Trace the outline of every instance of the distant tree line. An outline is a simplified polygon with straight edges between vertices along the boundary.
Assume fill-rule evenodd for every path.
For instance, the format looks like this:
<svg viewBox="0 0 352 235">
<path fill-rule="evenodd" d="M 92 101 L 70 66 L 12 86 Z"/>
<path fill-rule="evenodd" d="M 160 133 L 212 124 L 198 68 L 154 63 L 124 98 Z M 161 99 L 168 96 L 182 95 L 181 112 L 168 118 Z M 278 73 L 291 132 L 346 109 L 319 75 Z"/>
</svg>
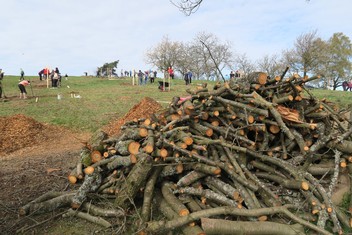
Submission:
<svg viewBox="0 0 352 235">
<path fill-rule="evenodd" d="M 280 53 L 269 55 L 265 55 L 260 59 L 256 61 L 251 61 L 246 54 L 236 54 L 232 52 L 232 48 L 230 42 L 223 42 L 213 34 L 204 32 L 199 33 L 191 42 L 183 42 L 171 41 L 168 37 L 164 37 L 161 42 L 150 49 L 146 52 L 146 62 L 151 65 L 156 67 L 161 71 L 165 71 L 170 66 L 182 75 L 191 70 L 196 78 L 208 80 L 211 79 L 217 80 L 221 79 L 221 71 L 228 70 L 239 70 L 244 74 L 256 71 L 263 71 L 272 77 L 281 74 L 288 65 L 291 73 L 297 73 L 301 76 L 321 75 L 321 79 L 316 81 L 314 85 L 326 88 L 330 86 L 334 89 L 342 85 L 343 81 L 352 79 L 351 73 L 352 65 L 352 45 L 349 37 L 341 33 L 334 33 L 328 40 L 324 40 L 317 35 L 317 30 L 299 35 L 292 47 L 285 50 Z"/>
</svg>

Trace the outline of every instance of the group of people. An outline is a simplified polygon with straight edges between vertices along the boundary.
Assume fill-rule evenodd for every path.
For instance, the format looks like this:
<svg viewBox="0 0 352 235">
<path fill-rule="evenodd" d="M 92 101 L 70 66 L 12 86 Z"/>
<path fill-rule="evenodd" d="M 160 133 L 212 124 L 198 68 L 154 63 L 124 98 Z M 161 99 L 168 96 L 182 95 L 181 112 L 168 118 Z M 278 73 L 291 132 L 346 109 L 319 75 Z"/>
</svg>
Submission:
<svg viewBox="0 0 352 235">
<path fill-rule="evenodd" d="M 236 72 L 232 71 L 230 73 L 230 79 L 239 78 L 240 76 L 240 74 L 238 70 Z"/>
<path fill-rule="evenodd" d="M 343 90 L 346 91 L 352 91 L 352 81 L 348 82 L 349 81 L 344 81 L 342 84 Z"/>
<path fill-rule="evenodd" d="M 25 87 L 26 86 L 30 85 L 30 81 L 24 79 L 24 72 L 22 68 L 21 67 L 20 76 L 21 74 L 20 81 L 18 84 L 18 88 L 20 89 L 20 98 L 26 99 L 27 97 L 27 93 Z M 4 76 L 4 70 L 3 72 L 1 68 L 0 71 L 0 98 L 6 98 L 4 94 L 3 96 L 3 90 L 2 83 Z"/>
<path fill-rule="evenodd" d="M 139 85 L 143 85 L 147 84 L 147 83 L 149 79 L 150 83 L 154 83 L 157 76 L 157 71 L 153 71 L 151 70 L 143 72 L 140 69 L 137 74 L 136 72 L 134 75 L 135 78 L 137 75 L 138 79 Z"/>
<path fill-rule="evenodd" d="M 24 98 L 25 99 L 27 98 L 26 94 L 27 94 L 25 87 L 26 86 L 30 84 L 30 81 L 26 80 L 24 80 L 24 73 L 22 69 L 21 70 L 20 75 L 21 73 L 20 81 L 18 85 L 18 86 L 20 90 L 20 98 Z M 0 98 L 6 98 L 4 94 L 3 96 L 3 88 L 2 83 L 4 76 L 4 70 L 3 72 L 1 68 L 0 71 Z"/>
<path fill-rule="evenodd" d="M 40 81 L 42 81 L 44 77 L 44 79 L 48 79 L 50 77 L 52 85 L 52 88 L 56 88 L 60 86 L 62 77 L 58 68 L 57 66 L 54 71 L 54 69 L 50 72 L 51 71 L 47 68 L 45 68 L 38 72 L 39 77 Z"/>
</svg>

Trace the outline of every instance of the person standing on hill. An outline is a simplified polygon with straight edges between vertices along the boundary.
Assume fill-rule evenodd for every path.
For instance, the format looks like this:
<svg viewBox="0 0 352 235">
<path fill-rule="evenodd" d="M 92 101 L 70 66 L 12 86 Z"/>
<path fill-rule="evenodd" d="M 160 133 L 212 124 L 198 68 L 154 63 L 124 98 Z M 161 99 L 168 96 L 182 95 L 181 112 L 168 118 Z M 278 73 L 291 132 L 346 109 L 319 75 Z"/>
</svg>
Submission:
<svg viewBox="0 0 352 235">
<path fill-rule="evenodd" d="M 185 72 L 184 76 L 185 84 L 188 85 L 189 85 L 189 73 L 187 72 Z"/>
<path fill-rule="evenodd" d="M 240 74 L 238 70 L 235 72 L 235 78 L 239 78 L 240 76 Z"/>
<path fill-rule="evenodd" d="M 138 73 L 139 85 L 143 85 L 143 80 L 144 74 L 140 69 Z"/>
<path fill-rule="evenodd" d="M 20 99 L 27 99 L 27 95 L 26 97 L 27 94 L 25 86 L 26 86 L 30 85 L 30 81 L 26 80 L 22 80 L 24 81 L 20 81 L 18 84 L 18 86 L 20 90 Z"/>
<path fill-rule="evenodd" d="M 188 74 L 189 85 L 192 81 L 192 75 L 193 75 L 191 71 L 189 69 Z"/>
<path fill-rule="evenodd" d="M 154 72 L 150 70 L 149 73 L 150 83 L 154 83 Z"/>
<path fill-rule="evenodd" d="M 2 82 L 4 75 L 4 71 L 3 73 L 2 69 L 0 69 L 0 98 L 2 98 L 2 92 L 3 94 L 2 86 Z"/>
<path fill-rule="evenodd" d="M 167 71 L 171 79 L 174 79 L 174 71 L 171 66 L 170 66 Z"/>
<path fill-rule="evenodd" d="M 235 77 L 235 75 L 234 71 L 231 71 L 230 74 L 230 78 L 232 81 Z"/>
<path fill-rule="evenodd" d="M 25 74 L 22 68 L 20 70 L 20 76 L 21 74 L 19 81 L 25 80 L 24 79 L 24 74 Z"/>
<path fill-rule="evenodd" d="M 57 88 L 58 86 L 59 74 L 58 73 L 54 71 L 52 77 L 52 86 L 53 88 Z"/>
</svg>

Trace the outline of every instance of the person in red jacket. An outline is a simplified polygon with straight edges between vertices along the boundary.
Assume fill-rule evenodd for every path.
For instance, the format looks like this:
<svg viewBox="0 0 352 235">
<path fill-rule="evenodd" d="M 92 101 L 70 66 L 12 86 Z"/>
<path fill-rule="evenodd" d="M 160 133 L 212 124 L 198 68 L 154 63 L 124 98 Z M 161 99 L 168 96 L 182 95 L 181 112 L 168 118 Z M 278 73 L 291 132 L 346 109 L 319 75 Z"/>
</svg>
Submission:
<svg viewBox="0 0 352 235">
<path fill-rule="evenodd" d="M 168 71 L 170 78 L 174 79 L 174 69 L 173 71 L 172 67 L 169 67 L 167 71 Z"/>
<path fill-rule="evenodd" d="M 20 82 L 19 81 L 18 86 L 19 88 L 21 93 L 20 94 L 20 99 L 23 98 L 23 99 L 27 99 L 27 95 L 26 97 L 27 93 L 25 87 L 25 86 L 30 85 L 30 81 L 26 80 L 24 80 Z"/>
</svg>

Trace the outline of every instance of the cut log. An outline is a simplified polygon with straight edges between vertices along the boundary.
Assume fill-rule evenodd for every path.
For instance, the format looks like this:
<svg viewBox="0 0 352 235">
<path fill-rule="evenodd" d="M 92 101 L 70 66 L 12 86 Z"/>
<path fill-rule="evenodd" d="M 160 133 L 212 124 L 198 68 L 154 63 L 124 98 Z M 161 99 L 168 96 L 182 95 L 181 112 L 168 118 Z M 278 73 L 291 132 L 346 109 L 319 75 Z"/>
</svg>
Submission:
<svg viewBox="0 0 352 235">
<path fill-rule="evenodd" d="M 100 162 L 99 161 L 103 158 L 101 153 L 99 151 L 95 150 L 91 152 L 91 159 L 92 163 Z"/>
<path fill-rule="evenodd" d="M 152 158 L 148 155 L 143 153 L 137 154 L 138 162 L 134 166 L 131 171 L 128 175 L 124 183 L 123 183 L 119 192 L 116 196 L 116 199 L 114 204 L 116 208 L 120 207 L 124 209 L 128 208 L 132 201 L 130 200 L 134 199 L 139 190 L 143 187 L 152 168 Z"/>
<path fill-rule="evenodd" d="M 170 183 L 166 182 L 165 181 L 162 185 L 162 193 L 163 197 L 169 206 L 180 216 L 185 216 L 189 214 L 189 211 L 185 205 L 173 194 L 172 189 Z"/>
<path fill-rule="evenodd" d="M 126 156 L 130 154 L 138 154 L 140 145 L 139 142 L 137 142 L 133 140 L 127 140 L 123 141 L 118 141 L 120 142 L 116 143 L 115 148 L 118 153 L 124 156 Z"/>
<path fill-rule="evenodd" d="M 96 169 L 92 174 L 88 174 L 86 175 L 82 184 L 78 190 L 72 198 L 71 207 L 75 209 L 79 208 L 87 198 L 87 194 L 91 192 L 95 192 L 100 186 L 102 182 L 102 176 L 99 171 L 99 169 Z"/>
<path fill-rule="evenodd" d="M 284 230 L 284 235 L 297 235 L 299 234 L 304 235 L 305 231 L 303 226 L 299 224 L 290 225 L 272 222 L 261 222 L 263 221 L 258 222 L 238 221 L 231 221 L 218 219 L 201 218 L 201 225 L 203 229 L 207 235 L 212 235 L 212 234 L 216 235 L 220 234 L 225 235 L 239 234 L 254 235 L 282 235 Z"/>
</svg>

